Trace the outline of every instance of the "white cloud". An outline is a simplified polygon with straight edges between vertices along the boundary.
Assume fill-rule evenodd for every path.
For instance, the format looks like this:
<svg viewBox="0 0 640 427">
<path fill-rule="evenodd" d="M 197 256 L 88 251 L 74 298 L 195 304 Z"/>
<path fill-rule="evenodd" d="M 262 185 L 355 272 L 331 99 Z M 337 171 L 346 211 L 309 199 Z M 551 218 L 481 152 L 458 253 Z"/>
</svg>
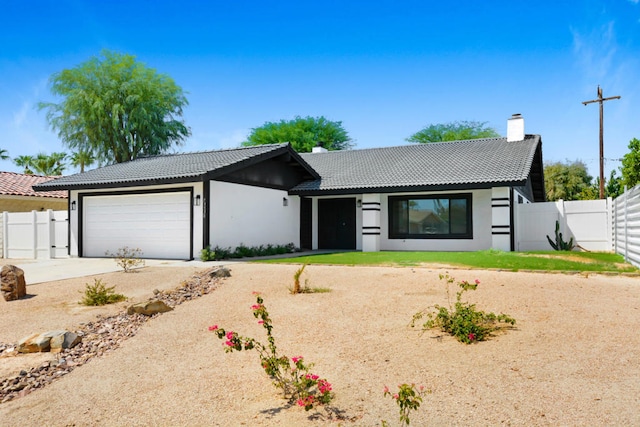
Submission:
<svg viewBox="0 0 640 427">
<path fill-rule="evenodd" d="M 26 101 L 22 103 L 21 108 L 13 114 L 13 118 L 12 122 L 13 126 L 18 128 L 23 127 L 23 125 L 27 124 L 27 116 L 31 107 L 32 107 L 29 102 Z"/>
</svg>

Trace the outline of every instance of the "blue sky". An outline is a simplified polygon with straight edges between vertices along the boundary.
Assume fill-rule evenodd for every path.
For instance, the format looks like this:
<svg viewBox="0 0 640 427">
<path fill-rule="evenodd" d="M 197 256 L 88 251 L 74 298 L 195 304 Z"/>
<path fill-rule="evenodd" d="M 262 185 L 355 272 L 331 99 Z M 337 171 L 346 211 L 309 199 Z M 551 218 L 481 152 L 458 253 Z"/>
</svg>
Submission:
<svg viewBox="0 0 640 427">
<path fill-rule="evenodd" d="M 341 121 L 359 149 L 406 144 L 405 138 L 429 124 L 463 120 L 484 121 L 505 136 L 507 119 L 515 112 L 525 117 L 525 132 L 542 135 L 544 161 L 584 160 L 594 178 L 598 173 L 598 104 L 583 106 L 582 101 L 595 99 L 597 86 L 602 85 L 605 97 L 619 95 L 623 98 L 605 103 L 605 153 L 607 170 L 617 168 L 631 138 L 640 136 L 640 3 L 636 0 L 442 2 L 422 1 L 225 1 L 82 1 L 64 0 L 50 1 L 4 0 L 0 20 L 0 146 L 14 156 L 66 150 L 55 133 L 48 128 L 44 112 L 36 109 L 37 102 L 55 100 L 49 93 L 48 78 L 54 72 L 73 67 L 106 49 L 132 54 L 148 66 L 171 76 L 187 93 L 189 104 L 183 116 L 193 135 L 177 151 L 194 151 L 237 147 L 252 129 L 270 121 L 310 115 Z M 10 160 L 0 161 L 0 170 L 21 171 Z"/>
</svg>

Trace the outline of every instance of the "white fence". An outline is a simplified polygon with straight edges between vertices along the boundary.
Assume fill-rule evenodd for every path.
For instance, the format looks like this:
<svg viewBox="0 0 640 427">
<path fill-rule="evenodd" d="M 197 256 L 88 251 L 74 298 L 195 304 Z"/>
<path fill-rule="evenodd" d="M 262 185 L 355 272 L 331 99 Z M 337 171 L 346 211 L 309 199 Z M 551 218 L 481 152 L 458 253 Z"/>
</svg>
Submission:
<svg viewBox="0 0 640 427">
<path fill-rule="evenodd" d="M 46 259 L 68 257 L 68 211 L 45 211 L 17 212 L 2 212 L 2 254 L 4 258 Z"/>
<path fill-rule="evenodd" d="M 615 200 L 613 208 L 613 247 L 615 252 L 624 256 L 625 260 L 640 268 L 640 186 L 636 186 L 629 190 Z"/>
<path fill-rule="evenodd" d="M 612 202 L 610 198 L 604 200 L 572 201 L 562 201 L 516 205 L 515 216 L 516 231 L 515 242 L 517 251 L 546 250 L 552 250 L 546 237 L 547 235 L 555 242 L 555 224 L 558 220 L 563 238 L 567 243 L 572 236 L 576 245 L 589 251 L 612 251 Z"/>
</svg>

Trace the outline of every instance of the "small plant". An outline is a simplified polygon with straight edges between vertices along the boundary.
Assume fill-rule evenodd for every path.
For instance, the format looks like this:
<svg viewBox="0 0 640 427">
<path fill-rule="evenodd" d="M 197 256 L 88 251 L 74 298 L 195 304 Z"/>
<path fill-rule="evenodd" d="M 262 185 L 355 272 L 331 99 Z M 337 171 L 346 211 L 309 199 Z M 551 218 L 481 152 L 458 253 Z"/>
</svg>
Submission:
<svg viewBox="0 0 640 427">
<path fill-rule="evenodd" d="M 202 249 L 200 253 L 200 260 L 203 261 L 212 261 L 216 259 L 216 251 L 212 250 L 210 246 L 206 246 L 208 247 Z"/>
<path fill-rule="evenodd" d="M 295 295 L 301 293 L 326 293 L 331 292 L 331 288 L 311 287 L 309 285 L 309 279 L 305 279 L 304 286 L 301 286 L 300 281 L 301 276 L 308 264 L 305 264 L 295 272 L 293 277 L 294 279 L 294 284 L 292 288 L 289 288 L 290 293 Z"/>
<path fill-rule="evenodd" d="M 559 232 L 560 226 L 559 222 L 560 221 L 556 220 L 555 227 L 555 244 L 548 235 L 546 236 L 550 244 L 554 250 L 559 251 L 571 251 L 576 247 L 573 243 L 573 237 L 570 238 L 569 242 L 564 241 L 562 233 Z"/>
<path fill-rule="evenodd" d="M 289 358 L 284 355 L 279 355 L 272 332 L 273 326 L 267 310 L 259 293 L 254 293 L 256 297 L 256 304 L 251 307 L 255 318 L 261 319 L 257 322 L 266 329 L 268 345 L 263 344 L 253 338 L 243 337 L 232 331 L 226 331 L 216 325 L 210 326 L 209 330 L 215 333 L 219 339 L 225 339 L 224 347 L 226 352 L 249 350 L 256 350 L 259 355 L 261 365 L 265 372 L 273 381 L 274 385 L 282 390 L 283 396 L 291 402 L 305 408 L 306 411 L 310 410 L 316 405 L 329 404 L 333 397 L 332 386 L 328 381 L 310 372 L 313 364 L 306 364 L 302 356 Z"/>
<path fill-rule="evenodd" d="M 118 250 L 115 254 L 108 251 L 104 254 L 114 258 L 118 266 L 120 266 L 126 274 L 127 273 L 132 272 L 134 267 L 141 266 L 145 265 L 145 261 L 139 258 L 143 255 L 142 249 L 138 248 L 133 249 L 125 246 L 118 249 Z"/>
<path fill-rule="evenodd" d="M 416 411 L 420 406 L 422 402 L 422 396 L 430 391 L 426 391 L 422 385 L 417 390 L 414 384 L 409 385 L 409 384 L 405 383 L 398 385 L 398 392 L 393 395 L 387 386 L 384 387 L 384 397 L 391 396 L 393 400 L 395 400 L 399 408 L 400 418 L 399 416 L 400 424 L 406 426 L 410 425 L 410 420 L 409 415 L 412 411 Z M 382 427 L 388 427 L 389 424 L 384 420 L 382 422 Z"/>
<path fill-rule="evenodd" d="M 110 287 L 106 287 L 101 279 L 94 279 L 94 285 L 86 284 L 83 299 L 78 303 L 87 306 L 100 306 L 114 303 L 126 300 L 127 299 L 125 295 L 114 293 L 115 286 Z"/>
<path fill-rule="evenodd" d="M 305 269 L 307 265 L 308 264 L 303 264 L 294 274 L 293 279 L 294 277 L 294 285 L 292 290 L 291 291 L 292 294 L 296 294 L 304 292 L 303 291 L 303 289 L 300 284 L 300 278 Z M 305 288 L 308 288 L 308 279 L 306 279 L 305 282 Z"/>
<path fill-rule="evenodd" d="M 451 307 L 449 286 L 456 280 L 448 275 L 441 275 L 440 279 L 446 281 L 447 300 L 449 301 L 449 308 L 436 305 L 437 314 L 424 310 L 414 314 L 411 324 L 413 328 L 417 321 L 421 319 L 426 315 L 429 320 L 422 325 L 423 330 L 437 328 L 454 336 L 463 343 L 470 344 L 476 341 L 484 341 L 491 333 L 499 328 L 498 322 L 515 325 L 516 320 L 505 314 L 488 313 L 476 310 L 476 306 L 462 301 L 462 294 L 467 291 L 476 289 L 480 282 L 477 278 L 474 284 L 464 281 L 457 283 L 461 290 L 457 292 L 455 305 Z"/>
</svg>

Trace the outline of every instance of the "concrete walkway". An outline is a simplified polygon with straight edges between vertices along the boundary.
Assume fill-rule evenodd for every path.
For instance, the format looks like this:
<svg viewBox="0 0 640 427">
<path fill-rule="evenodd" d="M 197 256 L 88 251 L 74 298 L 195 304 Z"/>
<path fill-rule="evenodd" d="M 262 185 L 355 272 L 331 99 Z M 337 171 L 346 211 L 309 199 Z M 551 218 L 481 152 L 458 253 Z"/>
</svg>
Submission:
<svg viewBox="0 0 640 427">
<path fill-rule="evenodd" d="M 38 260 L 14 259 L 4 259 L 2 265 L 10 264 L 15 265 L 25 271 L 25 278 L 28 285 L 39 283 L 100 274 L 111 272 L 122 271 L 122 268 L 117 265 L 114 259 L 108 258 L 67 258 L 63 259 Z M 188 267 L 193 266 L 207 268 L 217 264 L 213 262 L 164 260 L 145 260 L 145 266 L 174 267 Z"/>
</svg>

